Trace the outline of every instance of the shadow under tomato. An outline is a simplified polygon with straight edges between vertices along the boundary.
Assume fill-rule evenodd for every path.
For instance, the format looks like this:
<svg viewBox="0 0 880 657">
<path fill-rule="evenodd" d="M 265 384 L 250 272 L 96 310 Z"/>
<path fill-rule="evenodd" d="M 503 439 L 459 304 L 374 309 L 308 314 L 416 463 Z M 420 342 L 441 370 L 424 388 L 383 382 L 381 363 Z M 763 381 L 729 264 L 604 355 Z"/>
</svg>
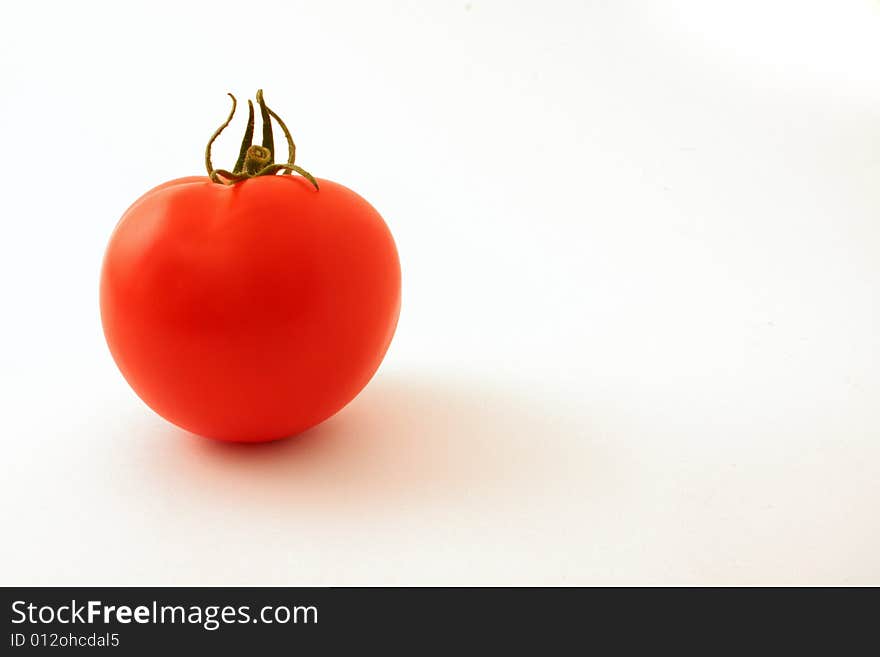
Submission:
<svg viewBox="0 0 880 657">
<path fill-rule="evenodd" d="M 272 508 L 357 508 L 382 504 L 388 509 L 402 505 L 449 504 L 479 497 L 481 501 L 514 489 L 520 498 L 524 486 L 539 494 L 542 487 L 552 486 L 560 470 L 572 467 L 566 452 L 571 444 L 570 433 L 585 430 L 565 414 L 521 395 L 469 381 L 421 379 L 392 374 L 380 375 L 347 407 L 326 422 L 298 436 L 284 440 L 260 444 L 226 443 L 200 438 L 173 427 L 162 461 L 185 487 L 195 487 L 199 494 L 227 500 L 234 506 L 251 504 L 259 513 Z"/>
</svg>

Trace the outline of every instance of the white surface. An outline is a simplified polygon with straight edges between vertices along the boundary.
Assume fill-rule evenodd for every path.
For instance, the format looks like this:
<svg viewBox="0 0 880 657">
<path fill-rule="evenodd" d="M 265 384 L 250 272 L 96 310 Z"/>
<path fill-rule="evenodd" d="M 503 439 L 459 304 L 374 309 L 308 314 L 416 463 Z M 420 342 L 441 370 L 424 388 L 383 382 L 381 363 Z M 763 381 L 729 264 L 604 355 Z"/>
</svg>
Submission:
<svg viewBox="0 0 880 657">
<path fill-rule="evenodd" d="M 880 28 L 878 2 L 470 2 L 267 3 L 268 24 L 241 3 L 14 3 L 0 24 L 0 123 L 3 127 L 2 182 L 2 442 L 0 584 L 303 584 L 880 583 Z M 113 225 L 133 198 L 164 179 L 201 172 L 203 144 L 228 111 L 226 90 L 251 97 L 259 86 L 293 130 L 303 167 L 356 189 L 382 212 L 398 240 L 404 272 L 404 307 L 398 333 L 379 375 L 350 407 L 300 439 L 256 448 L 215 444 L 174 429 L 140 403 L 115 369 L 100 331 L 96 289 L 102 251 Z M 242 114 L 219 145 L 214 162 L 233 162 L 243 121 Z M 265 39 L 266 51 L 242 44 Z"/>
</svg>

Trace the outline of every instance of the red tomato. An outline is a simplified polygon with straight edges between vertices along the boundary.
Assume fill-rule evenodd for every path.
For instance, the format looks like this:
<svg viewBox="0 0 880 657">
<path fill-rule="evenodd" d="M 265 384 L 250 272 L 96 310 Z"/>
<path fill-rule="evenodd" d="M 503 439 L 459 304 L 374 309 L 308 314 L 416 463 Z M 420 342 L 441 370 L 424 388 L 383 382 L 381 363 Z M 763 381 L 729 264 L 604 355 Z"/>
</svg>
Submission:
<svg viewBox="0 0 880 657">
<path fill-rule="evenodd" d="M 353 399 L 375 373 L 392 339 L 400 308 L 400 267 L 394 241 L 383 219 L 364 199 L 342 185 L 320 179 L 318 191 L 303 177 L 266 175 L 226 185 L 198 176 L 168 182 L 146 193 L 127 210 L 112 235 L 104 258 L 100 288 L 101 317 L 108 345 L 121 372 L 138 395 L 161 416 L 191 432 L 216 439 L 255 442 L 295 435 L 333 415 Z"/>
</svg>

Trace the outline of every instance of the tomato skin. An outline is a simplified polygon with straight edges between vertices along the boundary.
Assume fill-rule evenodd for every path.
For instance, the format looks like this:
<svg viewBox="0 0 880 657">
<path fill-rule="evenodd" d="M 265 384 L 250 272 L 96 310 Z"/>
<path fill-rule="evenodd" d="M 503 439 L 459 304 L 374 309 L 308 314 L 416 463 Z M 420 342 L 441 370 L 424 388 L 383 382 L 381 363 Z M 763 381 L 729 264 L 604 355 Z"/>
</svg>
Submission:
<svg viewBox="0 0 880 657">
<path fill-rule="evenodd" d="M 320 191 L 299 176 L 262 176 L 226 186 L 198 176 L 171 181 L 146 193 L 126 211 L 112 234 L 104 257 L 100 287 L 101 318 L 108 346 L 122 374 L 145 403 L 170 422 L 199 435 L 223 440 L 257 442 L 293 436 L 333 415 L 355 397 L 376 371 L 394 335 L 400 308 L 400 265 L 392 235 L 379 214 L 364 199 L 342 185 L 319 179 Z"/>
</svg>

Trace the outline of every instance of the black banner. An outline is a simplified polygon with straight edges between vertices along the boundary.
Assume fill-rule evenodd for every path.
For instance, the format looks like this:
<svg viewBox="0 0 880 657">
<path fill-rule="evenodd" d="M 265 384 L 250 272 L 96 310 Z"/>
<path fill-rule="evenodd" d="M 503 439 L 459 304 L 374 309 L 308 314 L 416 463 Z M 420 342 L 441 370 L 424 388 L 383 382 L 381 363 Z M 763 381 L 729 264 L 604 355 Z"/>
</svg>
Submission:
<svg viewBox="0 0 880 657">
<path fill-rule="evenodd" d="M 720 647 L 785 648 L 807 639 L 815 649 L 824 640 L 836 650 L 872 627 L 873 605 L 846 605 L 856 591 L 780 590 L 542 589 L 218 588 L 3 588 L 4 654 L 32 654 L 36 652 L 92 649 L 111 654 L 155 654 L 159 651 L 248 655 L 271 649 L 290 654 L 337 654 L 395 648 L 395 653 L 417 654 L 442 646 L 468 654 L 477 646 L 492 648 L 512 646 L 539 654 L 578 653 L 592 646 L 644 649 L 646 640 L 658 646 L 695 647 L 712 651 Z M 833 620 L 845 621 L 844 633 L 832 633 Z"/>
</svg>

